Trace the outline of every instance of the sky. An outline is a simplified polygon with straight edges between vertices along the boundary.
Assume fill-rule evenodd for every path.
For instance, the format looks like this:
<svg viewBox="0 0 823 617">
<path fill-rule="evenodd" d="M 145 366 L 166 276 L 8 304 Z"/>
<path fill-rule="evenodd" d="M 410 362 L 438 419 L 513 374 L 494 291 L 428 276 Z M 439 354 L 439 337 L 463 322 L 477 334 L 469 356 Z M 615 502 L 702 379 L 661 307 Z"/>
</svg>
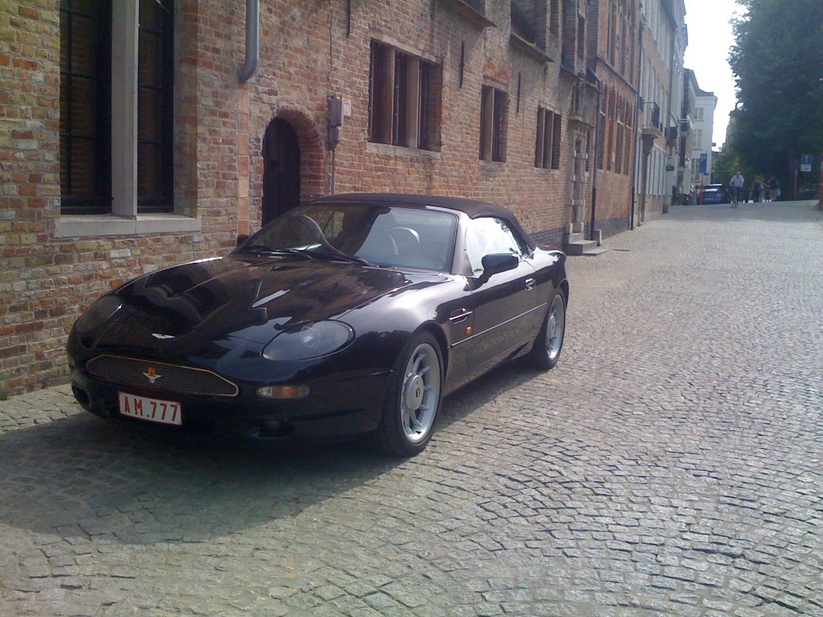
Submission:
<svg viewBox="0 0 823 617">
<path fill-rule="evenodd" d="M 699 86 L 702 90 L 712 92 L 719 98 L 714 118 L 713 142 L 720 148 L 725 140 L 729 114 L 734 108 L 736 101 L 734 85 L 734 78 L 728 63 L 729 50 L 735 41 L 729 21 L 734 15 L 741 14 L 744 10 L 733 0 L 685 0 L 689 42 L 685 54 L 685 68 L 693 70 Z"/>
</svg>

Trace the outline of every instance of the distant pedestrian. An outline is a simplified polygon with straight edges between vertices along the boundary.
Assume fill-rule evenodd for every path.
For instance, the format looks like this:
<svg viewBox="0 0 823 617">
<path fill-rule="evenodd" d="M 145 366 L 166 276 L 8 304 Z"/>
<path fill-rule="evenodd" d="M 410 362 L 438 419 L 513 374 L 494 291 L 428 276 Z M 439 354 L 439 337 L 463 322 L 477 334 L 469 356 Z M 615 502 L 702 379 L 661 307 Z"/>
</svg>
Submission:
<svg viewBox="0 0 823 617">
<path fill-rule="evenodd" d="M 761 202 L 763 191 L 763 184 L 760 178 L 756 178 L 752 186 L 752 196 L 755 203 Z"/>
<path fill-rule="evenodd" d="M 730 179 L 730 186 L 732 190 L 732 207 L 738 207 L 742 196 L 745 179 L 741 172 L 738 170 L 736 174 Z"/>
<path fill-rule="evenodd" d="M 768 180 L 768 185 L 770 201 L 777 201 L 781 195 L 779 182 L 774 175 Z"/>
</svg>

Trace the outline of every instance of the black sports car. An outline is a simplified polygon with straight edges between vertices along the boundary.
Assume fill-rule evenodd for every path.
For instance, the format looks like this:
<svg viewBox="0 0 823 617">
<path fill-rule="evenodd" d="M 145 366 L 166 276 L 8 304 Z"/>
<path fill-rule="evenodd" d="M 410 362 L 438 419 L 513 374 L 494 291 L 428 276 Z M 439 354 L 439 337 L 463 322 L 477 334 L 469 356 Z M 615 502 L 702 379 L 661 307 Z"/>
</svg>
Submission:
<svg viewBox="0 0 823 617">
<path fill-rule="evenodd" d="M 378 194 L 353 194 L 328 197 L 293 209 L 239 244 L 228 256 L 185 264 L 143 275 L 97 300 L 76 322 L 67 343 L 74 395 L 83 407 L 99 416 L 160 425 L 183 431 L 234 428 L 246 436 L 267 439 L 367 434 L 372 444 L 387 453 L 406 457 L 421 452 L 430 440 L 442 398 L 503 362 L 526 354 L 537 368 L 550 369 L 557 363 L 563 343 L 568 286 L 563 252 L 537 249 L 509 210 L 482 202 L 444 197 Z"/>
</svg>

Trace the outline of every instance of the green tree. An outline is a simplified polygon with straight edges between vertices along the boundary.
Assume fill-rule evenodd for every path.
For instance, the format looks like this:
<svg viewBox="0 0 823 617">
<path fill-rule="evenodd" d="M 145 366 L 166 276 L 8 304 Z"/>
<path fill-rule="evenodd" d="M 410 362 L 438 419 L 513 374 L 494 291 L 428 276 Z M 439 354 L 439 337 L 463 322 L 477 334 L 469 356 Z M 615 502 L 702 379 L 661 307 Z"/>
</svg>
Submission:
<svg viewBox="0 0 823 617">
<path fill-rule="evenodd" d="M 744 166 L 764 176 L 777 175 L 784 187 L 792 186 L 793 165 L 800 161 L 800 154 L 817 154 L 823 151 L 823 0 L 738 0 L 748 11 L 744 16 L 732 22 L 737 43 L 731 49 L 729 61 L 736 78 L 738 105 L 733 114 L 734 130 L 728 145 Z"/>
</svg>

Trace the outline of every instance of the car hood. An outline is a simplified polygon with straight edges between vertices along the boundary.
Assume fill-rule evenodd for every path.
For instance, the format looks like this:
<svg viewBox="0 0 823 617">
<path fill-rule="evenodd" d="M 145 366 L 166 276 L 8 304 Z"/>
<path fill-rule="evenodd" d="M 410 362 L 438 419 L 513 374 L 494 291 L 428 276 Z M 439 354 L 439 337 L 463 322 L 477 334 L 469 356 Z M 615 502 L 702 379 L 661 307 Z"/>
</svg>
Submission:
<svg viewBox="0 0 823 617">
<path fill-rule="evenodd" d="M 126 346 L 131 350 L 161 348 L 173 356 L 182 351 L 204 353 L 204 347 L 221 340 L 240 339 L 265 345 L 278 331 L 307 322 L 344 317 L 347 312 L 373 302 L 384 295 L 446 279 L 441 275 L 424 273 L 408 275 L 394 270 L 344 262 L 310 261 L 297 257 L 271 258 L 250 258 L 246 256 L 229 256 L 225 258 L 193 262 L 148 274 L 128 283 L 112 294 L 119 300 L 119 308 L 100 324 L 86 324 L 81 335 L 84 346 L 101 348 Z"/>
</svg>

